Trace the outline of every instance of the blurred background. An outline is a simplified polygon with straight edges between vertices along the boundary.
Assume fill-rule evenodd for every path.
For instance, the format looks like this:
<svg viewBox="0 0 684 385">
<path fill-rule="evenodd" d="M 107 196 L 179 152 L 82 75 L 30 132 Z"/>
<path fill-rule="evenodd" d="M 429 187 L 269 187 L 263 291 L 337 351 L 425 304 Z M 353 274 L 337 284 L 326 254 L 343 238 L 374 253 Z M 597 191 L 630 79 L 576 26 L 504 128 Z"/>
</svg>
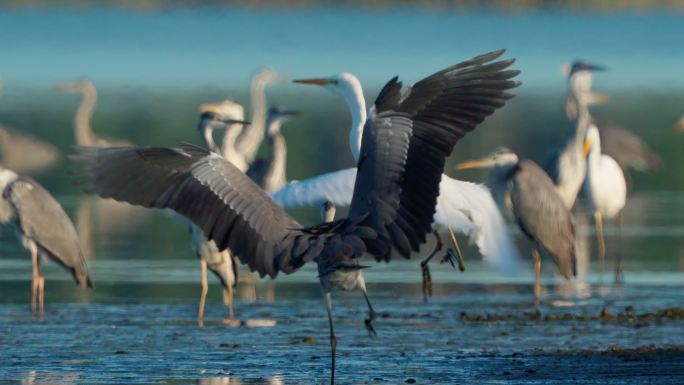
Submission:
<svg viewBox="0 0 684 385">
<path fill-rule="evenodd" d="M 626 213 L 626 260 L 642 258 L 684 268 L 684 255 L 678 255 L 684 228 L 680 205 L 684 203 L 683 136 L 673 128 L 684 112 L 684 7 L 680 1 L 577 1 L 561 2 L 527 1 L 417 1 L 387 2 L 259 1 L 246 6 L 230 1 L 4 1 L 0 2 L 0 126 L 33 135 L 69 155 L 74 144 L 73 118 L 81 96 L 57 92 L 55 84 L 87 77 L 97 86 L 98 98 L 92 122 L 94 131 L 142 145 L 173 145 L 181 141 L 200 143 L 196 130 L 199 104 L 233 98 L 249 107 L 249 79 L 253 72 L 266 65 L 291 78 L 327 76 L 344 70 L 356 74 L 363 84 L 369 105 L 385 81 L 398 74 L 408 84 L 450 64 L 493 49 L 508 48 L 508 56 L 516 57 L 523 86 L 516 90 L 517 97 L 457 145 L 449 165 L 504 145 L 542 164 L 546 162 L 550 147 L 561 142 L 572 128 L 565 117 L 566 80 L 561 70 L 563 64 L 579 58 L 607 66 L 609 70 L 595 75 L 594 89 L 609 96 L 609 103 L 591 109 L 599 120 L 618 123 L 641 136 L 662 158 L 661 168 L 651 173 L 630 172 L 630 197 Z M 300 86 L 286 81 L 267 88 L 268 102 L 303 112 L 282 128 L 288 144 L 288 178 L 300 179 L 354 165 L 346 144 L 350 120 L 344 101 L 320 88 Z M 195 263 L 187 242 L 187 229 L 160 213 L 145 213 L 143 218 L 130 221 L 115 233 L 94 230 L 92 245 L 97 267 L 104 269 L 108 260 L 165 261 L 172 258 L 194 267 L 179 270 L 195 279 Z M 68 173 L 72 164 L 63 155 L 59 164 L 35 177 L 64 204 L 73 219 L 82 196 Z M 9 231 L 3 231 L 0 254 L 11 256 L 9 268 L 0 273 L 10 282 L 30 270 L 25 255 Z M 446 173 L 461 179 L 486 181 L 486 173 L 457 172 L 449 166 Z M 311 223 L 318 218 L 318 209 L 294 212 L 303 223 Z M 94 279 L 116 280 L 110 273 L 99 278 L 95 269 Z M 159 276 L 170 274 L 160 267 Z"/>
</svg>

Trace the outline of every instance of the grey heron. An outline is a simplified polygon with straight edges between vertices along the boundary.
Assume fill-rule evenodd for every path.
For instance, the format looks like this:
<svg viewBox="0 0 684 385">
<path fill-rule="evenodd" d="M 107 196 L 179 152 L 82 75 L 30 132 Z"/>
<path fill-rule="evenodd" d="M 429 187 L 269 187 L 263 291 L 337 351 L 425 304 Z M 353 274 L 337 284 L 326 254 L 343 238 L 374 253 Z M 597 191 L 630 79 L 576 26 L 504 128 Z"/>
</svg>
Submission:
<svg viewBox="0 0 684 385">
<path fill-rule="evenodd" d="M 516 154 L 506 148 L 500 148 L 483 158 L 459 163 L 456 169 L 483 168 L 491 168 L 490 183 L 496 199 L 500 206 L 514 218 L 522 231 L 534 244 L 533 254 L 535 275 L 534 293 L 536 302 L 540 301 L 541 291 L 540 275 L 541 271 L 541 259 L 540 250 L 546 251 L 553 259 L 560 273 L 568 280 L 576 275 L 575 224 L 570 210 L 565 204 L 548 175 L 535 163 L 529 160 L 520 160 Z"/>
<path fill-rule="evenodd" d="M 201 284 L 201 294 L 197 317 L 199 327 L 204 325 L 204 315 L 206 296 L 208 292 L 207 270 L 211 270 L 219 279 L 222 285 L 223 297 L 229 308 L 229 318 L 223 322 L 231 326 L 235 326 L 234 311 L 234 288 L 237 283 L 238 275 L 237 261 L 228 249 L 219 250 L 214 240 L 208 240 L 200 228 L 191 222 L 189 226 L 191 237 L 191 247 L 200 260 Z M 248 122 L 234 120 L 225 116 L 233 113 L 235 109 L 233 101 L 225 101 L 221 103 L 200 105 L 200 121 L 198 125 L 198 131 L 202 137 L 208 150 L 217 154 L 221 154 L 221 150 L 213 138 L 213 129 L 218 128 L 224 128 L 229 127 L 233 130 L 240 129 L 236 126 L 244 125 Z"/>
<path fill-rule="evenodd" d="M 469 235 L 472 241 L 476 244 L 487 262 L 496 267 L 505 270 L 511 270 L 517 265 L 519 258 L 517 250 L 506 230 L 505 224 L 487 188 L 473 183 L 460 181 L 443 174 L 439 185 L 440 193 L 437 199 L 437 206 L 434 218 L 435 236 L 437 241 L 435 250 L 422 261 L 421 268 L 423 275 L 423 293 L 426 300 L 431 291 L 431 278 L 428 263 L 441 248 L 442 244 L 438 231 L 446 229 L 449 233 L 454 249 L 450 248 L 444 258 L 453 264 L 455 248 L 459 262 L 459 268 L 463 270 L 463 259 L 453 231 Z M 293 181 L 273 195 L 275 201 L 287 208 L 319 205 L 328 200 L 338 206 L 347 206 L 351 204 L 356 173 L 356 168 L 349 168 L 316 176 L 303 181 Z M 349 137 L 349 145 L 354 157 L 358 162 L 366 115 L 366 104 L 360 81 L 352 73 L 340 73 L 330 77 L 299 80 L 295 83 L 319 85 L 340 96 L 345 100 L 352 117 L 352 126 Z M 489 112 L 500 106 L 489 105 L 481 107 Z M 457 104 L 458 108 L 468 108 L 462 104 Z M 507 76 L 506 71 L 496 76 Z"/>
<path fill-rule="evenodd" d="M 278 272 L 293 273 L 310 261 L 316 262 L 329 317 L 332 368 L 330 383 L 334 383 L 336 340 L 333 328 L 331 290 L 337 287 L 348 291 L 358 286 L 367 298 L 362 266 L 357 259 L 366 253 L 381 261 L 390 261 L 393 250 L 406 259 L 423 244 L 431 228 L 445 160 L 459 140 L 513 96 L 506 92 L 520 83 L 512 80 L 519 72 L 506 70 L 515 60 L 493 61 L 503 54 L 502 50 L 476 57 L 439 71 L 402 92 L 402 84 L 396 76 L 383 87 L 365 124 L 351 206 L 347 217 L 328 223 L 305 227 L 293 219 L 258 186 L 227 160 L 202 148 L 187 145 L 176 148 L 81 148 L 75 159 L 81 162 L 82 183 L 85 191 L 147 207 L 169 208 L 189 218 L 221 249 L 229 248 L 240 260 L 262 276 L 276 277 Z M 370 318 L 366 321 L 366 328 L 372 333 L 373 310 L 369 305 Z"/>
<path fill-rule="evenodd" d="M 60 161 L 61 157 L 61 152 L 53 145 L 28 134 L 0 125 L 0 164 L 9 169 L 21 174 L 34 174 L 39 173 L 48 169 Z"/>
<path fill-rule="evenodd" d="M 97 100 L 97 91 L 93 83 L 85 78 L 77 81 L 60 83 L 56 88 L 60 91 L 68 93 L 78 93 L 82 95 L 82 99 L 76 111 L 74 119 L 74 131 L 77 145 L 82 146 L 102 147 L 117 146 L 128 146 L 133 145 L 129 142 L 121 139 L 107 137 L 94 133 L 92 129 L 91 122 Z"/>
<path fill-rule="evenodd" d="M 25 249 L 30 253 L 32 264 L 32 297 L 31 306 L 34 313 L 44 314 L 44 278 L 40 262 L 44 258 L 48 258 L 62 266 L 71 273 L 77 284 L 81 287 L 92 287 L 86 264 L 75 228 L 60 204 L 53 198 L 51 194 L 32 178 L 21 176 L 9 169 L 0 167 L 0 224 L 12 226 Z"/>
<path fill-rule="evenodd" d="M 603 70 L 603 67 L 579 61 L 573 63 L 569 71 L 568 84 L 570 92 L 569 101 L 566 105 L 566 109 L 575 108 L 574 130 L 565 143 L 553 156 L 547 170 L 556 187 L 560 196 L 567 208 L 572 208 L 581 189 L 586 175 L 586 162 L 583 152 L 583 144 L 587 126 L 590 122 L 588 107 L 600 101 L 602 97 L 591 93 L 592 71 Z"/>
<path fill-rule="evenodd" d="M 274 193 L 286 185 L 287 181 L 286 173 L 287 153 L 287 144 L 281 130 L 282 125 L 291 118 L 298 115 L 298 111 L 287 110 L 278 106 L 274 106 L 269 109 L 266 121 L 265 131 L 269 146 L 268 155 L 264 158 L 257 158 L 250 166 L 246 174 L 259 185 L 268 193 Z"/>
<path fill-rule="evenodd" d="M 618 162 L 608 155 L 602 153 L 601 140 L 598 128 L 593 124 L 588 127 L 584 144 L 584 153 L 587 158 L 587 172 L 586 181 L 584 185 L 589 211 L 593 214 L 597 233 L 599 257 L 601 261 L 602 267 L 606 252 L 603 230 L 603 220 L 615 220 L 621 229 L 621 213 L 626 204 L 627 186 L 624 174 Z M 621 281 L 621 269 L 620 258 L 618 254 L 615 273 L 616 282 Z"/>
<path fill-rule="evenodd" d="M 614 158 L 623 169 L 633 169 L 639 171 L 656 171 L 660 166 L 662 161 L 659 155 L 649 147 L 647 143 L 636 134 L 617 124 L 598 121 L 591 116 L 591 120 L 598 128 L 602 143 L 602 151 Z M 580 61 L 576 61 L 569 67 L 568 76 L 570 81 L 582 83 L 572 88 L 574 94 L 581 94 L 583 102 L 588 106 L 607 103 L 608 99 L 605 95 L 597 93 L 592 90 L 593 78 L 593 72 L 597 70 L 606 70 L 605 67 L 590 64 Z M 579 109 L 577 96 L 569 96 L 566 102 L 566 116 L 571 121 L 577 120 Z"/>
<path fill-rule="evenodd" d="M 76 226 L 86 258 L 93 258 L 94 254 L 96 232 L 114 233 L 129 230 L 132 224 L 140 221 L 143 214 L 140 210 L 134 208 L 129 205 L 118 202 L 97 200 L 87 197 L 79 202 L 76 215 Z M 129 146 L 133 144 L 125 140 L 110 137 L 95 133 L 92 128 L 91 123 L 97 100 L 97 89 L 89 79 L 81 79 L 57 84 L 56 89 L 60 92 L 81 94 L 82 98 L 74 116 L 74 133 L 77 146 L 107 147 L 112 146 Z"/>
</svg>

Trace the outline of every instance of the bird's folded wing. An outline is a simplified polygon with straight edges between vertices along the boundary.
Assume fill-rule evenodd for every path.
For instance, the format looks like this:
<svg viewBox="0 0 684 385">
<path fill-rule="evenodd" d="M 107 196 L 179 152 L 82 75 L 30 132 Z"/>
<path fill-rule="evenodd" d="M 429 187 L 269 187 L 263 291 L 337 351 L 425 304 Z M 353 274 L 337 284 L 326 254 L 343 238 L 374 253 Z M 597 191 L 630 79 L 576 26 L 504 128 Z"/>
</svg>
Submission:
<svg viewBox="0 0 684 385">
<path fill-rule="evenodd" d="M 300 231 L 301 226 L 285 212 L 283 208 L 272 201 L 264 191 L 233 165 L 218 155 L 194 146 L 186 145 L 179 148 L 79 148 L 79 154 L 72 158 L 82 163 L 81 172 L 83 188 L 87 191 L 102 196 L 146 207 L 169 208 L 187 217 L 200 227 L 208 238 L 214 240 L 221 250 L 228 248 L 244 263 L 261 274 L 273 277 L 280 271 L 291 273 L 316 256 L 322 246 L 316 240 L 317 236 Z"/>
<path fill-rule="evenodd" d="M 324 174 L 301 181 L 292 181 L 272 195 L 273 200 L 285 208 L 294 208 L 316 206 L 328 201 L 337 206 L 344 207 L 349 206 L 351 203 L 357 170 L 356 168 L 350 168 Z"/>
<path fill-rule="evenodd" d="M 13 206 L 17 214 L 17 221 L 24 235 L 36 241 L 40 247 L 47 251 L 50 257 L 72 271 L 77 280 L 85 286 L 88 276 L 88 272 L 77 233 L 71 221 L 59 203 L 53 198 L 51 194 L 33 179 L 26 177 L 20 177 L 9 185 L 4 194 Z"/>
<path fill-rule="evenodd" d="M 368 250 L 379 260 L 389 260 L 391 247 L 408 259 L 412 250 L 417 251 L 431 227 L 444 164 L 458 140 L 513 96 L 507 90 L 518 86 L 519 82 L 510 80 L 520 71 L 506 70 L 515 60 L 491 62 L 503 54 L 503 50 L 479 56 L 440 71 L 420 81 L 402 93 L 401 84 L 397 78 L 390 80 L 381 91 L 365 125 L 356 181 L 350 212 L 350 216 L 368 215 L 367 222 L 384 241 L 368 245 Z"/>
<path fill-rule="evenodd" d="M 575 229 L 572 214 L 566 207 L 547 174 L 532 161 L 522 160 L 513 174 L 511 196 L 514 214 L 522 230 L 544 248 L 554 260 L 561 274 L 568 278 L 576 275 Z"/>
</svg>

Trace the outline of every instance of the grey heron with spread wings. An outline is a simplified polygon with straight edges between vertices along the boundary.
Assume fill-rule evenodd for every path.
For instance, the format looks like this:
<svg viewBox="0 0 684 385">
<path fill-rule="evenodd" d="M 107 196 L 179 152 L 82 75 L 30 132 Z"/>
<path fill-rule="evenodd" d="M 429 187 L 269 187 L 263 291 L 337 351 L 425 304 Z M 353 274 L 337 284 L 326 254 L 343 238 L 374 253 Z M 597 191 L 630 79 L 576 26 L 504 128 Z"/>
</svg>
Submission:
<svg viewBox="0 0 684 385">
<path fill-rule="evenodd" d="M 224 158 L 201 148 L 187 145 L 175 148 L 81 148 L 75 159 L 82 163 L 82 182 L 85 189 L 96 194 L 148 207 L 169 208 L 191 219 L 221 249 L 227 248 L 254 271 L 274 278 L 280 272 L 291 274 L 312 260 L 316 263 L 328 313 L 332 354 L 331 383 L 334 383 L 336 339 L 333 330 L 331 289 L 336 288 L 350 290 L 358 286 L 368 299 L 360 257 L 367 253 L 379 261 L 390 261 L 393 251 L 406 258 L 422 244 L 431 228 L 444 165 L 455 144 L 489 115 L 513 96 L 507 92 L 521 83 L 512 80 L 519 72 L 506 70 L 515 60 L 494 61 L 503 54 L 502 50 L 479 56 L 444 69 L 420 81 L 402 92 L 402 83 L 395 76 L 382 89 L 366 122 L 359 154 L 354 192 L 348 216 L 331 222 L 307 227 L 294 220 L 257 185 Z M 372 321 L 375 315 L 369 305 L 370 316 L 365 322 L 370 333 L 374 332 Z"/>
</svg>

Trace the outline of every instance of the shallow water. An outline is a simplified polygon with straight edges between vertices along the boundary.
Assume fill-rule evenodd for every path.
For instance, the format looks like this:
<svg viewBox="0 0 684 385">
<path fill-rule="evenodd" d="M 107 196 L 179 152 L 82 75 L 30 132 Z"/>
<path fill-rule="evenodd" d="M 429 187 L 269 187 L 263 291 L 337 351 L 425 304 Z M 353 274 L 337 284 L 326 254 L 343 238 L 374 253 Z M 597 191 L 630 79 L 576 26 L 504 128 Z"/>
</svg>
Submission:
<svg viewBox="0 0 684 385">
<path fill-rule="evenodd" d="M 366 271 L 371 299 L 380 316 L 375 323 L 378 336 L 370 339 L 362 323 L 367 311 L 360 292 L 334 293 L 334 313 L 338 344 L 338 383 L 394 384 L 408 382 L 438 384 L 467 383 L 681 383 L 684 379 L 684 309 L 684 267 L 679 247 L 684 221 L 681 211 L 684 195 L 677 192 L 633 196 L 626 212 L 622 247 L 625 274 L 623 286 L 612 285 L 611 258 L 606 262 L 604 275 L 596 260 L 581 270 L 588 272 L 570 285 L 553 276 L 551 263 L 544 264 L 544 293 L 541 305 L 533 305 L 531 264 L 526 259 L 516 272 L 503 274 L 484 264 L 467 248 L 466 272 L 459 273 L 446 264 L 433 263 L 434 296 L 426 303 L 422 299 L 418 260 L 376 265 Z M 194 318 L 199 292 L 197 261 L 189 252 L 185 230 L 160 212 L 119 234 L 96 232 L 97 258 L 89 262 L 96 289 L 84 292 L 74 288 L 69 277 L 54 264 L 46 264 L 46 319 L 32 318 L 28 307 L 30 263 L 18 244 L 6 232 L 0 243 L 0 381 L 31 383 L 125 383 L 280 384 L 320 383 L 328 378 L 329 352 L 326 317 L 313 265 L 294 275 L 256 282 L 256 301 L 249 299 L 249 278 L 243 271 L 237 291 L 236 314 L 242 320 L 266 319 L 278 322 L 273 328 L 226 327 L 220 321 L 228 312 L 221 302 L 218 285 L 212 276 L 205 327 L 198 327 Z M 617 228 L 609 227 L 609 253 L 617 248 Z M 158 242 L 151 234 L 168 229 L 177 233 Z M 62 199 L 71 211 L 77 200 Z M 581 234 L 592 235 L 591 229 L 583 228 Z"/>
</svg>

